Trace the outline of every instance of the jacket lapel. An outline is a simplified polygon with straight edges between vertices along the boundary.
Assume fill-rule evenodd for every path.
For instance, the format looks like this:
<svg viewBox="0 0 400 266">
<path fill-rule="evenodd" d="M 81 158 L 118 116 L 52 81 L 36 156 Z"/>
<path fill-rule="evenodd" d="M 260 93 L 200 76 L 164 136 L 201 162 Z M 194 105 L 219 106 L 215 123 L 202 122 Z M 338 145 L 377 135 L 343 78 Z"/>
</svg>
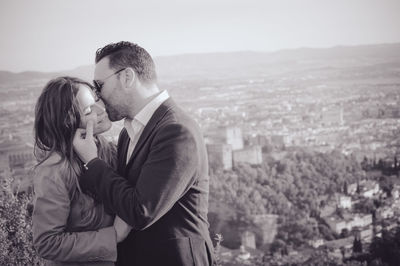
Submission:
<svg viewBox="0 0 400 266">
<path fill-rule="evenodd" d="M 143 130 L 143 131 L 132 153 L 128 163 L 126 166 L 126 170 L 130 168 L 138 152 L 142 147 L 145 143 L 150 135 L 150 134 L 158 123 L 164 116 L 168 110 L 172 108 L 174 104 L 173 100 L 169 97 L 165 102 L 161 104 L 152 116 L 151 118 Z M 124 149 L 125 153 L 125 159 L 126 157 L 127 147 Z"/>
</svg>

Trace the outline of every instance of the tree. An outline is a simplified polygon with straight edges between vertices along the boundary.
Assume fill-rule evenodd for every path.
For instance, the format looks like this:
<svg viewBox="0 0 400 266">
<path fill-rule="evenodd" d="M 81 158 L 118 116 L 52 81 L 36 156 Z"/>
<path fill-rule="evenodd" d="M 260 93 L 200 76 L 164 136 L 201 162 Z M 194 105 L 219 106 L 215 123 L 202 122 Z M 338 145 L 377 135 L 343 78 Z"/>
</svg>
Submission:
<svg viewBox="0 0 400 266">
<path fill-rule="evenodd" d="M 370 246 L 370 251 L 372 259 L 383 262 L 386 265 L 399 265 L 400 257 L 400 226 L 394 231 L 382 231 L 382 238 L 375 237 L 372 242 Z"/>
<path fill-rule="evenodd" d="M 357 237 L 355 237 L 353 243 L 353 252 L 356 253 L 361 253 L 362 251 L 362 244 L 361 240 Z"/>
<path fill-rule="evenodd" d="M 349 230 L 347 228 L 343 228 L 340 235 L 341 238 L 345 238 L 349 236 Z"/>
<path fill-rule="evenodd" d="M 362 162 L 361 161 L 361 166 L 363 170 L 367 170 L 366 171 L 370 169 L 371 167 L 368 161 L 368 159 L 365 155 Z"/>
<path fill-rule="evenodd" d="M 286 243 L 283 240 L 277 239 L 271 244 L 270 249 L 270 251 L 272 254 L 278 252 L 282 255 L 284 255 L 285 251 L 287 252 L 287 247 Z"/>
<path fill-rule="evenodd" d="M 382 175 L 379 180 L 379 184 L 381 189 L 389 196 L 387 197 L 391 197 L 391 193 L 394 187 L 394 181 L 391 177 L 383 175 Z"/>
<path fill-rule="evenodd" d="M 343 185 L 343 193 L 346 195 L 348 195 L 348 183 L 346 180 Z"/>
<path fill-rule="evenodd" d="M 37 256 L 32 245 L 32 201 L 32 193 L 13 194 L 11 187 L 12 178 L 1 179 L 0 194 L 0 265 L 43 265 L 43 261 Z"/>
</svg>

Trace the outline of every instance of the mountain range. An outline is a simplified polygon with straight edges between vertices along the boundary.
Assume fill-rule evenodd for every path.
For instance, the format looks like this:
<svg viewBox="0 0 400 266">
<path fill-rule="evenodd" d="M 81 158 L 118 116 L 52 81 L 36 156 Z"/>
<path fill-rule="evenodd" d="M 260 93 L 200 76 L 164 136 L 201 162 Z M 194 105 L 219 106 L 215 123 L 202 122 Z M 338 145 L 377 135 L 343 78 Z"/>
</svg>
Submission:
<svg viewBox="0 0 400 266">
<path fill-rule="evenodd" d="M 391 71 L 395 71 L 400 77 L 400 43 L 386 44 L 351 46 L 338 46 L 330 48 L 303 48 L 287 50 L 282 50 L 274 52 L 260 52 L 246 51 L 221 53 L 187 54 L 180 55 L 155 57 L 155 61 L 158 75 L 160 80 L 183 80 L 218 79 L 252 77 L 265 77 L 284 74 L 288 72 L 310 69 L 316 69 L 335 68 L 339 69 L 348 68 L 385 68 L 390 67 Z M 87 65 L 78 67 L 74 69 L 57 72 L 45 72 L 29 71 L 17 73 L 6 71 L 0 71 L 0 84 L 31 81 L 31 80 L 48 79 L 58 76 L 63 75 L 77 76 L 88 80 L 92 80 L 94 65 Z"/>
</svg>

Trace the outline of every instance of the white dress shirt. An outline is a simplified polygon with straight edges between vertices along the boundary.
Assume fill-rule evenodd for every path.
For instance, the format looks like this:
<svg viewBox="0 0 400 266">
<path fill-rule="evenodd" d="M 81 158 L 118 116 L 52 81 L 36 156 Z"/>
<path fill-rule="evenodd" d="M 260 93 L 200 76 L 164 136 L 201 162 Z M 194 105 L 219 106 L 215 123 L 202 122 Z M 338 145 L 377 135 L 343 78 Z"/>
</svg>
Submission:
<svg viewBox="0 0 400 266">
<path fill-rule="evenodd" d="M 126 163 L 128 163 L 134 149 L 143 131 L 149 120 L 150 120 L 154 113 L 163 102 L 169 98 L 169 93 L 165 90 L 161 92 L 141 109 L 136 115 L 133 120 L 125 118 L 124 125 L 127 131 L 128 135 L 130 139 L 129 145 L 127 153 L 127 158 Z"/>
</svg>

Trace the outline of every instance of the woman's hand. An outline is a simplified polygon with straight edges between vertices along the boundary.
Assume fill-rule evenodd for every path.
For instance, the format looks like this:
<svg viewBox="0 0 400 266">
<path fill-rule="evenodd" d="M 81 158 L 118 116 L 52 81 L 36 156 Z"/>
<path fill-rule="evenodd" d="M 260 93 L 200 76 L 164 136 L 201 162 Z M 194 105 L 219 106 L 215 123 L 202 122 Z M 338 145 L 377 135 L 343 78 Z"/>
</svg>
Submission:
<svg viewBox="0 0 400 266">
<path fill-rule="evenodd" d="M 132 227 L 125 222 L 118 216 L 116 216 L 114 222 L 114 226 L 117 236 L 117 243 L 119 243 L 123 241 L 126 238 L 130 232 L 132 228 Z"/>
</svg>

